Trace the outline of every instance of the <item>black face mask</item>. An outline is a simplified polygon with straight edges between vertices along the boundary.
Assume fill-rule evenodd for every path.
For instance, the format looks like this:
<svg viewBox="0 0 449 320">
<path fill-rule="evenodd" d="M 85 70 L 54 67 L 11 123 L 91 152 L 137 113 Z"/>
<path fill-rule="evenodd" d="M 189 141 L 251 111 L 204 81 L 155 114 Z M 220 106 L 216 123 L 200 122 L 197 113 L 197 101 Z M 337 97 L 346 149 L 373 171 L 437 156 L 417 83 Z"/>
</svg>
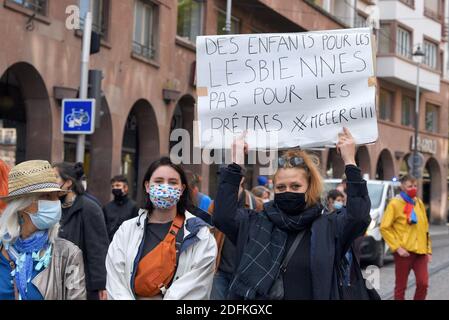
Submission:
<svg viewBox="0 0 449 320">
<path fill-rule="evenodd" d="M 114 195 L 114 199 L 117 201 L 123 200 L 126 196 L 126 194 L 121 190 L 123 189 L 112 189 L 112 194 Z"/>
<path fill-rule="evenodd" d="M 274 203 L 280 210 L 288 215 L 298 215 L 305 209 L 306 205 L 305 197 L 305 193 L 284 192 L 282 193 L 276 193 L 274 197 Z"/>
</svg>

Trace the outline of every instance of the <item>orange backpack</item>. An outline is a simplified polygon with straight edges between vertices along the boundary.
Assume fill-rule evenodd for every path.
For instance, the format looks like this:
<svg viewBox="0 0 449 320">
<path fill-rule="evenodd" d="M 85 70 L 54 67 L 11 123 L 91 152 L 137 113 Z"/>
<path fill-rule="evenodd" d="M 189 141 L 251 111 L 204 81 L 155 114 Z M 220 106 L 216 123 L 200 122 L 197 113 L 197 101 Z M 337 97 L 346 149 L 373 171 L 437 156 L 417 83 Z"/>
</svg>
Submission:
<svg viewBox="0 0 449 320">
<path fill-rule="evenodd" d="M 139 262 L 137 269 L 135 280 L 135 292 L 138 296 L 145 297 L 153 297 L 159 294 L 164 294 L 168 286 L 171 282 L 175 274 L 177 265 L 176 237 L 184 222 L 184 217 L 180 215 L 177 215 L 174 220 L 166 237 Z"/>
</svg>

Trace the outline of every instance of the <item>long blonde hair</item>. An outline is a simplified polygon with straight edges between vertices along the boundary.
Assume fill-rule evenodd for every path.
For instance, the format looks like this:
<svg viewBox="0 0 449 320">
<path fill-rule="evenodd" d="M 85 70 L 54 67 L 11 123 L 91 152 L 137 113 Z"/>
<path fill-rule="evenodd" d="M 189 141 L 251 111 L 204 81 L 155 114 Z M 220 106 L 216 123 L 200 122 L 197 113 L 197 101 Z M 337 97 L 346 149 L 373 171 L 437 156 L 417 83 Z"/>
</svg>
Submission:
<svg viewBox="0 0 449 320">
<path fill-rule="evenodd" d="M 307 207 L 310 207 L 320 202 L 323 189 L 323 180 L 318 168 L 320 161 L 315 155 L 309 154 L 305 151 L 301 150 L 288 150 L 281 156 L 288 159 L 296 157 L 304 159 L 304 164 L 297 166 L 293 166 L 287 161 L 286 166 L 277 169 L 274 175 L 274 180 L 279 169 L 286 168 L 295 168 L 302 169 L 306 172 L 309 185 L 306 193 L 306 197 Z"/>
<path fill-rule="evenodd" d="M 0 241 L 5 244 L 14 243 L 20 235 L 20 228 L 18 213 L 26 208 L 31 205 L 33 201 L 37 200 L 37 197 L 33 196 L 24 196 L 8 203 L 6 208 L 0 218 Z M 54 243 L 59 231 L 59 223 L 54 226 L 48 230 L 49 239 L 50 243 Z"/>
</svg>

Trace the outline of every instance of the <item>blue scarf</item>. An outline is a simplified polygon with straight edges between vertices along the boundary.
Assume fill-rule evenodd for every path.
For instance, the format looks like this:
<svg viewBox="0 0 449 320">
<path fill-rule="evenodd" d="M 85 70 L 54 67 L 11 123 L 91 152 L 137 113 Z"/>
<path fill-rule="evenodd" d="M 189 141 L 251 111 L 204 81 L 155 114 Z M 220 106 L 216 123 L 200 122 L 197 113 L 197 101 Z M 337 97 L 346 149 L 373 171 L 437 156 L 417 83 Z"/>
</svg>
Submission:
<svg viewBox="0 0 449 320">
<path fill-rule="evenodd" d="M 48 231 L 38 231 L 28 238 L 24 239 L 18 238 L 12 246 L 8 248 L 8 253 L 14 261 L 16 265 L 16 269 L 12 271 L 11 275 L 15 278 L 15 281 L 21 300 L 27 300 L 27 290 L 28 284 L 32 279 L 34 261 L 40 261 L 36 267 L 36 270 L 40 270 L 44 265 L 47 266 L 49 262 L 51 247 L 49 244 Z M 39 252 L 47 246 L 48 250 L 42 258 L 39 257 Z"/>
<path fill-rule="evenodd" d="M 399 194 L 406 203 L 406 205 L 404 209 L 404 213 L 405 213 L 407 218 L 407 222 L 410 224 L 417 224 L 417 217 L 416 213 L 414 209 L 415 203 L 412 198 L 411 198 L 403 191 Z"/>
</svg>

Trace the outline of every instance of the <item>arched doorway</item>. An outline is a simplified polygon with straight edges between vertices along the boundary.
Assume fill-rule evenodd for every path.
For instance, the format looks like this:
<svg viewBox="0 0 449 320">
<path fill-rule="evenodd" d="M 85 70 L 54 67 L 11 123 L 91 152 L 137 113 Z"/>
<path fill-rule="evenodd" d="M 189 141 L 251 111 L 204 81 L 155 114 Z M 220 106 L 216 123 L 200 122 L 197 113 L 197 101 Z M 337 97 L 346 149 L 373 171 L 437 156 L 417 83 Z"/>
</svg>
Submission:
<svg viewBox="0 0 449 320">
<path fill-rule="evenodd" d="M 127 118 L 124 130 L 122 148 L 121 174 L 125 175 L 129 182 L 129 193 L 132 198 L 140 202 L 143 196 L 143 192 L 141 187 L 144 175 L 148 167 L 152 162 L 160 157 L 159 135 L 156 117 L 153 109 L 151 105 L 147 100 L 141 99 L 134 104 Z"/>
<path fill-rule="evenodd" d="M 333 178 L 340 179 L 344 173 L 345 168 L 344 163 L 340 156 L 337 153 L 336 148 L 331 148 L 333 149 L 329 149 L 327 162 L 326 163 L 326 176 L 329 178 Z"/>
<path fill-rule="evenodd" d="M 411 153 L 407 153 L 403 158 L 400 165 L 399 173 L 399 177 L 402 177 L 406 175 L 411 173 L 411 169 L 408 164 L 408 160 L 411 155 Z"/>
<path fill-rule="evenodd" d="M 194 164 L 194 156 L 193 139 L 195 114 L 195 99 L 189 95 L 185 95 L 180 98 L 175 108 L 171 119 L 169 149 L 170 155 L 173 150 L 173 155 L 174 155 L 182 159 L 182 166 L 187 170 L 200 174 L 201 172 L 201 164 Z M 179 133 L 178 129 L 183 129 L 183 132 Z"/>
<path fill-rule="evenodd" d="M 377 162 L 375 179 L 380 180 L 391 180 L 395 175 L 394 163 L 392 154 L 391 153 L 388 149 L 384 149 L 380 154 Z"/>
<path fill-rule="evenodd" d="M 14 165 L 29 159 L 42 159 L 51 161 L 52 132 L 52 116 L 50 102 L 46 86 L 38 71 L 31 64 L 20 62 L 9 67 L 0 77 L 0 158 L 10 165 Z"/>
<path fill-rule="evenodd" d="M 436 159 L 430 158 L 426 163 L 423 172 L 423 184 L 422 188 L 423 200 L 426 208 L 426 212 L 429 219 L 433 217 L 439 217 L 440 214 L 439 209 L 441 208 L 442 184 L 441 186 L 442 181 L 441 170 L 439 165 Z"/>
<path fill-rule="evenodd" d="M 368 150 L 366 146 L 360 146 L 357 150 L 355 159 L 358 166 L 361 169 L 362 175 L 366 174 L 370 175 L 371 171 L 371 163 L 369 154 Z"/>
</svg>

